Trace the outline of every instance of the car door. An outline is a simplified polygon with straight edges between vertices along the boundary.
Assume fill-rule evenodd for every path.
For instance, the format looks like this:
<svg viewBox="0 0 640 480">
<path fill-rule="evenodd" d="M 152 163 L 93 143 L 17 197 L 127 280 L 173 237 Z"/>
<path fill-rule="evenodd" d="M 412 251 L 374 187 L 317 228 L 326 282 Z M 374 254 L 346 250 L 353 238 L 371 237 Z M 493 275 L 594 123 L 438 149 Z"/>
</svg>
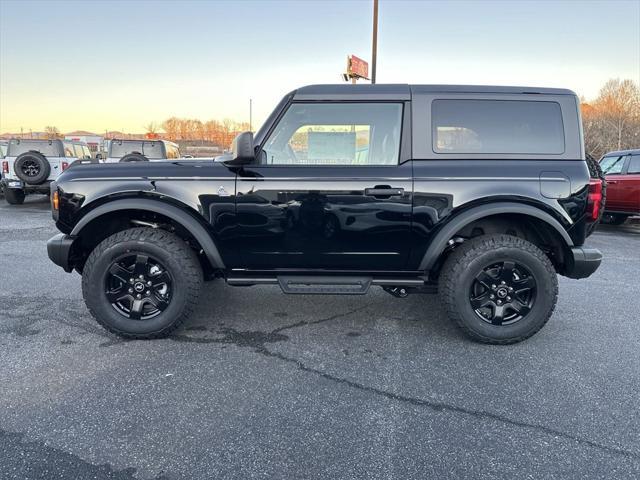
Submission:
<svg viewBox="0 0 640 480">
<path fill-rule="evenodd" d="M 600 165 L 606 178 L 607 186 L 605 210 L 613 212 L 624 210 L 624 196 L 621 189 L 622 185 L 620 182 L 624 168 L 627 156 L 625 155 L 604 156 L 600 161 Z"/>
<path fill-rule="evenodd" d="M 620 203 L 624 210 L 630 213 L 640 213 L 640 154 L 633 154 L 628 158 L 626 170 L 624 174 L 619 176 L 617 180 L 617 189 L 619 193 Z"/>
<path fill-rule="evenodd" d="M 246 269 L 314 269 L 384 271 L 404 269 L 408 256 L 412 201 L 412 169 L 405 146 L 410 146 L 408 128 L 403 128 L 406 106 L 400 102 L 293 102 L 259 147 L 255 165 L 244 166 L 238 173 L 236 207 L 239 235 L 238 244 Z"/>
</svg>

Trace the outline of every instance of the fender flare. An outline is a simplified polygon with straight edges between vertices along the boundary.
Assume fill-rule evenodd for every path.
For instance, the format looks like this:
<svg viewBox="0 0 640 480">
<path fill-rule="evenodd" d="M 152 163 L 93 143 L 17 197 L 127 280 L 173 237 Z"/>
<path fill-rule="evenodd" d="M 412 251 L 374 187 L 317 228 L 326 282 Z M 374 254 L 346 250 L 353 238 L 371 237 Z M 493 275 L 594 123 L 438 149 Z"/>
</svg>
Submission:
<svg viewBox="0 0 640 480">
<path fill-rule="evenodd" d="M 86 225 L 93 220 L 105 214 L 121 210 L 142 210 L 157 213 L 165 216 L 175 221 L 183 226 L 186 230 L 190 232 L 202 248 L 207 258 L 214 268 L 225 268 L 222 258 L 211 236 L 200 222 L 192 215 L 177 207 L 162 201 L 147 199 L 121 199 L 112 201 L 97 207 L 85 214 L 77 223 L 70 234 L 72 236 L 78 236 Z"/>
<path fill-rule="evenodd" d="M 543 221 L 555 230 L 561 237 L 568 248 L 573 247 L 573 242 L 567 232 L 559 222 L 548 213 L 538 208 L 525 204 L 510 202 L 502 202 L 474 207 L 458 214 L 448 221 L 432 240 L 420 263 L 419 270 L 427 270 L 431 269 L 447 246 L 448 242 L 456 233 L 467 225 L 477 220 L 494 215 L 508 213 L 514 213 L 521 214 L 537 218 Z"/>
</svg>

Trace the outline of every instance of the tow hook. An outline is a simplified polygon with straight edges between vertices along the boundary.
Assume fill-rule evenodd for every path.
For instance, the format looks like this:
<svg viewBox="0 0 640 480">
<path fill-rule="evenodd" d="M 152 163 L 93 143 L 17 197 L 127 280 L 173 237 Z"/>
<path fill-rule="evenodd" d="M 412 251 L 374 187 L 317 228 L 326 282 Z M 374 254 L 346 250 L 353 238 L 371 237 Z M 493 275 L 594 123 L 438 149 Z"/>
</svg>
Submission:
<svg viewBox="0 0 640 480">
<path fill-rule="evenodd" d="M 383 287 L 384 290 L 388 293 L 398 298 L 403 298 L 407 297 L 409 293 L 407 288 L 405 287 L 401 287 L 397 286 L 395 287 Z"/>
</svg>

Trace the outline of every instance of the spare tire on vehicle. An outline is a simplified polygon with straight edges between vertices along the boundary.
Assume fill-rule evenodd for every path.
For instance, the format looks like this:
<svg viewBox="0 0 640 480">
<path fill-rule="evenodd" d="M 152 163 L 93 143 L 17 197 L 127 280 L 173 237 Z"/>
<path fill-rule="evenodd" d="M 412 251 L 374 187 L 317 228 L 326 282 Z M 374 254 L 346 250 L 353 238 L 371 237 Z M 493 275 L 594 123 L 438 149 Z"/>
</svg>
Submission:
<svg viewBox="0 0 640 480">
<path fill-rule="evenodd" d="M 586 156 L 586 160 L 590 175 L 590 178 L 602 180 L 602 194 L 599 208 L 599 212 L 597 220 L 587 224 L 586 236 L 588 236 L 592 234 L 596 227 L 601 221 L 603 216 L 606 202 L 606 189 L 607 185 L 605 176 L 598 161 L 594 159 L 591 155 L 587 154 Z"/>
<path fill-rule="evenodd" d="M 135 152 L 126 155 L 122 157 L 119 161 L 120 163 L 137 162 L 146 161 L 150 161 L 147 157 L 142 154 Z"/>
<path fill-rule="evenodd" d="M 40 185 L 46 181 L 51 171 L 51 167 L 45 156 L 36 151 L 28 151 L 18 156 L 14 163 L 14 169 L 16 176 L 27 184 L 34 185 Z"/>
</svg>

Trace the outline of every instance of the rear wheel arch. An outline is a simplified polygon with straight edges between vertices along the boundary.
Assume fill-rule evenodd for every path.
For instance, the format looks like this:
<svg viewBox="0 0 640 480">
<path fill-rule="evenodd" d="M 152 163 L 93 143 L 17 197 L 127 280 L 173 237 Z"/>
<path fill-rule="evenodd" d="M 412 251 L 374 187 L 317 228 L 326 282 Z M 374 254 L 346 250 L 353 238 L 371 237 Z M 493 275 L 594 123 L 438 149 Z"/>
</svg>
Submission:
<svg viewBox="0 0 640 480">
<path fill-rule="evenodd" d="M 204 256 L 202 265 L 205 271 L 215 271 L 225 267 L 221 256 L 213 239 L 207 229 L 196 216 L 188 211 L 188 207 L 181 208 L 160 200 L 135 198 L 137 199 L 119 199 L 102 204 L 87 212 L 76 224 L 69 234 L 80 239 L 76 248 L 76 257 L 86 258 L 95 247 L 103 240 L 116 232 L 136 226 L 151 226 L 171 230 L 198 251 L 202 250 Z M 83 260 L 79 264 L 75 266 L 81 270 Z"/>
<path fill-rule="evenodd" d="M 500 202 L 495 204 L 477 206 L 459 213 L 446 223 L 434 237 L 421 261 L 419 269 L 429 271 L 431 276 L 437 276 L 440 268 L 455 242 L 451 245 L 451 240 L 461 236 L 462 240 L 485 234 L 504 233 L 525 239 L 546 251 L 558 273 L 562 273 L 566 255 L 574 244 L 571 238 L 561 223 L 546 211 L 527 204 L 521 204 L 513 202 Z M 551 250 L 543 248 L 549 246 Z"/>
</svg>

